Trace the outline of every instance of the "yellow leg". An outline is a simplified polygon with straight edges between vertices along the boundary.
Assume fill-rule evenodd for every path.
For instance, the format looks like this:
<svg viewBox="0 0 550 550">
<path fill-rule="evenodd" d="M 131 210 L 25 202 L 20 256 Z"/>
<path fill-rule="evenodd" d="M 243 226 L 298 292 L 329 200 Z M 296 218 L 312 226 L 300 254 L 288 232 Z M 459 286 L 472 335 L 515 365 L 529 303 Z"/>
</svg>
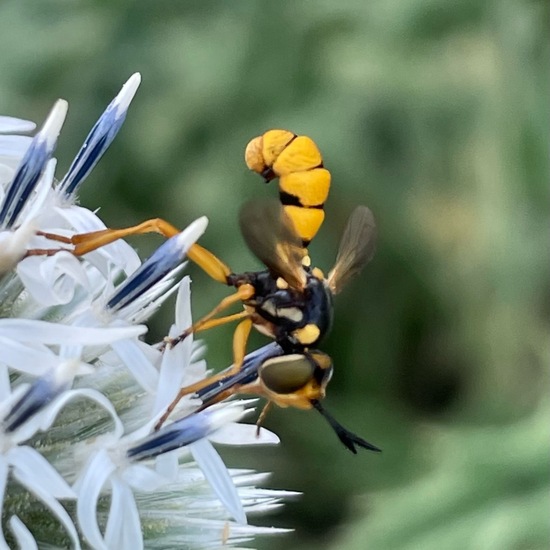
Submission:
<svg viewBox="0 0 550 550">
<path fill-rule="evenodd" d="M 253 324 L 251 319 L 249 317 L 240 322 L 235 331 L 233 337 L 233 358 L 234 362 L 230 374 L 234 374 L 241 370 L 246 352 L 246 346 L 250 333 Z"/>
<path fill-rule="evenodd" d="M 40 231 L 36 231 L 36 235 L 42 236 L 51 240 L 68 244 L 73 244 L 72 242 L 72 238 L 56 234 L 49 233 Z"/>
<path fill-rule="evenodd" d="M 178 393 L 174 399 L 168 406 L 163 414 L 157 422 L 154 427 L 154 432 L 160 429 L 170 415 L 181 399 L 187 395 L 190 395 L 198 391 L 207 386 L 210 382 L 212 378 L 208 378 L 196 383 L 185 387 L 181 388 Z"/>
<path fill-rule="evenodd" d="M 246 317 L 250 314 L 246 311 L 237 313 L 218 318 L 208 320 L 197 327 L 193 325 L 184 331 L 175 338 L 166 337 L 161 345 L 158 347 L 159 351 L 163 352 L 167 346 L 173 347 L 181 342 L 191 334 L 208 330 Z"/>
<path fill-rule="evenodd" d="M 221 544 L 222 546 L 226 546 L 229 540 L 231 532 L 231 528 L 230 524 L 227 520 L 224 524 L 222 531 L 221 540 Z"/>
<path fill-rule="evenodd" d="M 256 423 L 257 428 L 256 431 L 256 437 L 259 437 L 261 427 L 273 403 L 272 401 L 268 401 L 262 410 L 260 414 Z"/>
<path fill-rule="evenodd" d="M 129 236 L 155 232 L 169 238 L 180 232 L 180 230 L 168 222 L 159 218 L 155 218 L 143 222 L 137 225 L 126 228 L 118 229 L 111 229 L 109 228 L 92 232 L 73 235 L 72 237 L 65 237 L 60 235 L 38 231 L 37 234 L 52 240 L 74 245 L 73 255 L 79 256 L 111 243 L 119 239 L 128 237 Z"/>
<path fill-rule="evenodd" d="M 238 320 L 240 320 L 249 316 L 249 313 L 246 311 L 242 311 L 237 313 L 218 318 L 211 319 L 200 326 L 195 330 L 191 332 L 195 333 L 200 332 Z"/>
<path fill-rule="evenodd" d="M 232 375 L 224 372 L 212 376 L 190 385 L 181 388 L 175 398 L 168 406 L 163 414 L 154 426 L 155 431 L 159 429 L 165 422 L 182 398 L 195 393 L 215 382 Z M 238 387 L 234 387 L 219 394 L 214 398 L 208 402 L 207 406 L 215 404 L 232 395 L 238 391 Z M 201 407 L 197 410 L 202 410 L 207 407 Z"/>
<path fill-rule="evenodd" d="M 220 321 L 210 324 L 213 317 L 237 302 L 246 300 L 252 297 L 255 291 L 253 286 L 249 284 L 244 284 L 237 288 L 235 293 L 225 298 L 212 310 L 206 315 L 200 319 L 178 336 L 175 338 L 166 338 L 164 342 L 172 348 L 192 333 L 198 332 L 225 323 L 221 320 L 227 317 L 212 321 Z M 229 318 L 226 322 L 234 321 L 234 318 Z"/>
<path fill-rule="evenodd" d="M 60 235 L 38 231 L 37 234 L 54 241 L 73 245 L 74 249 L 69 251 L 78 257 L 115 241 L 129 236 L 155 232 L 169 239 L 181 231 L 165 220 L 156 217 L 131 227 L 120 229 L 106 229 L 93 232 L 78 234 L 71 237 L 65 237 Z M 220 283 L 227 284 L 227 277 L 231 272 L 230 268 L 212 253 L 198 244 L 193 244 L 186 255 L 211 277 Z M 46 253 L 43 249 L 31 251 L 26 255 L 51 255 L 64 249 L 57 249 L 53 252 Z"/>
<path fill-rule="evenodd" d="M 73 249 L 63 248 L 59 248 L 55 249 L 33 249 L 27 250 L 24 257 L 37 256 L 52 256 L 62 251 L 73 253 Z M 39 231 L 36 231 L 36 235 L 43 236 L 49 239 L 66 244 L 72 244 L 71 238 L 60 235 L 47 233 Z"/>
<path fill-rule="evenodd" d="M 69 249 L 63 248 L 58 248 L 56 249 L 35 249 L 27 250 L 24 257 L 25 258 L 33 256 L 52 256 L 62 251 L 65 251 L 70 253 L 73 252 Z"/>
<path fill-rule="evenodd" d="M 225 371 L 191 385 L 181 388 L 174 400 L 169 405 L 164 413 L 156 424 L 154 428 L 157 431 L 164 423 L 181 399 L 187 395 L 192 394 L 213 383 L 236 374 L 241 369 L 246 351 L 246 345 L 252 326 L 252 322 L 250 318 L 245 318 L 237 327 L 234 334 L 233 343 L 234 363 L 230 371 Z M 235 393 L 236 387 L 222 393 L 207 405 L 214 404 Z M 227 319 L 235 316 L 228 316 L 221 319 L 216 319 L 211 321 L 219 321 L 224 320 L 228 323 Z M 236 315 L 248 315 L 246 311 Z"/>
<path fill-rule="evenodd" d="M 197 244 L 193 244 L 187 253 L 187 257 L 197 265 L 213 279 L 223 284 L 227 284 L 227 278 L 231 273 L 231 269 L 223 262 L 212 253 L 203 247 Z"/>
</svg>

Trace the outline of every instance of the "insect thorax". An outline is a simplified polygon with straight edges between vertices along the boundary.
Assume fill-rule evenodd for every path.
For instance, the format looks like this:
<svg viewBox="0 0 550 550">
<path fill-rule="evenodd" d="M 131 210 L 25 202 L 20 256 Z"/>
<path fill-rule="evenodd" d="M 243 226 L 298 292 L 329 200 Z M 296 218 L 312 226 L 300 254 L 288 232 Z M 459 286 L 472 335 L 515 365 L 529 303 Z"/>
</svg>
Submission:
<svg viewBox="0 0 550 550">
<path fill-rule="evenodd" d="M 273 338 L 288 352 L 297 352 L 317 344 L 330 329 L 332 324 L 332 295 L 324 280 L 320 280 L 308 272 L 306 285 L 304 291 L 299 291 L 289 288 L 280 288 L 277 281 L 268 270 L 260 272 L 248 273 L 237 276 L 241 282 L 245 281 L 253 285 L 256 291 L 254 297 L 245 302 L 256 328 L 261 332 Z"/>
</svg>

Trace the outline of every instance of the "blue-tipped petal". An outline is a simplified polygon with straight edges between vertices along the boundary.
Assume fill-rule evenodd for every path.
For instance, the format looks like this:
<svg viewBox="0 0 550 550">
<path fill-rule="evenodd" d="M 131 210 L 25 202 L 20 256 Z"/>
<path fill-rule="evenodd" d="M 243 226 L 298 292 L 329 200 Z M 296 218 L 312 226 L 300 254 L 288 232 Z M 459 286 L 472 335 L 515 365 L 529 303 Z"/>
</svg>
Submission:
<svg viewBox="0 0 550 550">
<path fill-rule="evenodd" d="M 69 358 L 63 361 L 49 371 L 43 376 L 35 380 L 24 394 L 14 405 L 3 421 L 4 432 L 12 432 L 21 426 L 35 414 L 51 403 L 52 401 L 71 386 L 75 376 L 79 370 L 82 373 L 89 373 L 89 366 L 84 366 L 77 360 Z"/>
<path fill-rule="evenodd" d="M 205 437 L 210 433 L 210 426 L 207 416 L 202 413 L 197 413 L 175 422 L 165 427 L 143 439 L 141 443 L 131 448 L 127 451 L 127 456 L 135 460 L 142 460 L 155 457 L 178 448 L 185 446 Z"/>
<path fill-rule="evenodd" d="M 134 460 L 142 460 L 156 457 L 167 452 L 183 447 L 206 437 L 216 431 L 226 423 L 240 419 L 244 412 L 244 407 L 233 404 L 222 408 L 210 409 L 190 415 L 166 426 L 144 438 L 139 444 L 132 447 L 127 451 L 127 456 Z"/>
<path fill-rule="evenodd" d="M 128 305 L 161 280 L 177 266 L 184 259 L 188 249 L 205 232 L 208 222 L 207 217 L 201 217 L 188 226 L 184 231 L 167 240 L 142 264 L 140 268 L 123 283 L 108 302 L 106 307 L 114 312 L 120 310 Z"/>
<path fill-rule="evenodd" d="M 19 401 L 17 401 L 7 416 L 4 421 L 4 428 L 5 432 L 13 432 L 39 411 L 45 407 L 63 391 L 69 387 L 69 381 L 60 385 L 50 373 L 43 377 L 36 379 Z"/>
<path fill-rule="evenodd" d="M 128 80 L 97 121 L 88 135 L 66 174 L 59 185 L 59 191 L 67 196 L 74 195 L 84 180 L 95 166 L 115 138 L 125 119 L 129 105 L 133 98 L 141 81 L 140 73 L 135 73 Z"/>
<path fill-rule="evenodd" d="M 68 105 L 66 101 L 60 99 L 56 102 L 42 128 L 32 141 L 14 177 L 7 190 L 5 198 L 0 211 L 0 227 L 6 229 L 14 226 L 21 211 L 34 190 L 45 168 L 55 149 L 57 139 L 66 116 Z"/>
</svg>

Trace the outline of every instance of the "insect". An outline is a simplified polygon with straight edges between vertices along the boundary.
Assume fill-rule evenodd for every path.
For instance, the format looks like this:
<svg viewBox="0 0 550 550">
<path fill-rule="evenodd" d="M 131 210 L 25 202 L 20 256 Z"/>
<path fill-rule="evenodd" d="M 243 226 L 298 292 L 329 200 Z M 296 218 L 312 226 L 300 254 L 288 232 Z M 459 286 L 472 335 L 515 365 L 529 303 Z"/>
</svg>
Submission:
<svg viewBox="0 0 550 550">
<path fill-rule="evenodd" d="M 203 400 L 203 408 L 237 393 L 258 395 L 267 398 L 267 403 L 257 421 L 259 427 L 273 402 L 278 406 L 305 409 L 315 408 L 327 419 L 343 443 L 355 453 L 355 444 L 370 450 L 379 450 L 374 446 L 343 428 L 321 405 L 320 401 L 325 397 L 326 387 L 332 376 L 333 364 L 329 356 L 315 347 L 329 330 L 332 322 L 332 298 L 353 275 L 373 256 L 375 227 L 372 214 L 367 207 L 357 207 L 350 218 L 342 238 L 336 263 L 326 279 L 320 270 L 303 264 L 304 255 L 298 235 L 292 229 L 291 223 L 277 203 L 251 203 L 242 209 L 240 219 L 243 235 L 250 248 L 267 267 L 265 271 L 245 273 L 231 276 L 235 285 L 252 285 L 256 294 L 244 301 L 245 311 L 257 329 L 274 339 L 280 351 L 275 357 L 261 357 L 252 362 L 252 367 L 245 368 L 240 364 L 198 383 L 182 388 L 155 427 L 160 427 L 175 407 L 179 400 L 186 395 L 195 394 Z"/>
<path fill-rule="evenodd" d="M 321 411 L 320 404 L 333 371 L 331 358 L 314 348 L 331 328 L 333 307 L 332 298 L 373 256 L 376 230 L 373 215 L 365 206 L 357 207 L 349 219 L 341 241 L 335 266 L 326 279 L 319 268 L 312 267 L 306 247 L 315 236 L 324 219 L 323 205 L 328 195 L 331 174 L 323 167 L 321 154 L 312 139 L 283 130 L 271 130 L 249 142 L 245 152 L 245 160 L 249 168 L 263 176 L 266 182 L 279 177 L 279 201 L 248 203 L 242 208 L 239 221 L 242 234 L 249 248 L 267 268 L 257 272 L 235 273 L 213 254 L 198 244 L 193 245 L 186 255 L 215 280 L 235 288 L 235 292 L 222 300 L 216 307 L 168 344 L 175 345 L 190 334 L 233 321 L 239 321 L 233 336 L 233 366 L 229 370 L 182 389 L 156 425 L 157 429 L 163 424 L 182 396 L 199 392 L 221 380 L 223 389 L 214 397 L 216 403 L 226 395 L 240 391 L 264 396 L 269 400 L 258 421 L 262 421 L 272 402 L 283 407 L 291 406 L 303 409 L 315 408 Z M 50 234 L 42 234 L 48 238 L 73 245 L 72 254 L 82 255 L 117 239 L 148 232 L 158 232 L 169 238 L 180 231 L 165 220 L 156 218 L 126 229 L 107 229 L 68 238 Z M 282 351 L 281 357 L 269 359 L 255 366 L 255 380 L 242 384 L 239 377 L 245 356 L 248 337 L 252 326 L 275 341 Z M 244 311 L 219 317 L 229 306 L 242 301 Z M 325 411 L 324 415 L 338 433 L 348 433 Z M 350 436 L 348 440 L 364 441 Z M 365 442 L 364 448 L 374 447 Z"/>
</svg>

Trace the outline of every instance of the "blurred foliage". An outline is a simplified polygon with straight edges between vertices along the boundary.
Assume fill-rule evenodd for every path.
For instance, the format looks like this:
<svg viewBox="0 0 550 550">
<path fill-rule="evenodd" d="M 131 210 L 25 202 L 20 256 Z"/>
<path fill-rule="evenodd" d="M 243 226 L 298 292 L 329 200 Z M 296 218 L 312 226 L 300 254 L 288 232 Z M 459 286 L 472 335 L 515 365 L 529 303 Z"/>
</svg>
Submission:
<svg viewBox="0 0 550 550">
<path fill-rule="evenodd" d="M 272 485 L 302 491 L 305 495 L 263 522 L 297 528 L 290 538 L 257 542 L 264 547 L 378 549 L 543 549 L 549 546 L 548 337 L 550 287 L 548 276 L 548 3 L 541 0 L 483 0 L 267 1 L 112 2 L 60 0 L 5 0 L 0 6 L 0 105 L 4 113 L 41 121 L 57 96 L 70 100 L 69 117 L 59 145 L 59 173 L 63 173 L 96 117 L 130 74 L 139 69 L 144 79 L 121 134 L 86 185 L 80 200 L 91 208 L 101 206 L 104 221 L 116 227 L 159 215 L 182 226 L 204 213 L 212 220 L 203 242 L 238 270 L 259 267 L 238 237 L 237 212 L 244 199 L 277 193 L 247 172 L 241 156 L 247 140 L 269 128 L 282 127 L 312 136 L 319 144 L 334 180 L 325 224 L 311 248 L 313 258 L 324 270 L 330 266 L 346 218 L 356 203 L 369 204 L 377 217 L 380 235 L 377 256 L 362 277 L 337 299 L 335 328 L 323 348 L 334 357 L 336 369 L 326 405 L 344 424 L 384 449 L 382 455 L 348 455 L 316 414 L 278 409 L 266 423 L 282 437 L 282 446 L 245 457 L 237 450 L 228 455 L 231 462 L 274 471 Z M 193 267 L 195 314 L 207 311 L 225 292 Z M 217 329 L 207 336 L 209 365 L 218 368 L 229 363 L 230 330 Z M 163 335 L 170 323 L 170 307 L 159 313 L 154 338 Z M 159 243 L 155 237 L 134 241 L 145 254 Z"/>
</svg>

